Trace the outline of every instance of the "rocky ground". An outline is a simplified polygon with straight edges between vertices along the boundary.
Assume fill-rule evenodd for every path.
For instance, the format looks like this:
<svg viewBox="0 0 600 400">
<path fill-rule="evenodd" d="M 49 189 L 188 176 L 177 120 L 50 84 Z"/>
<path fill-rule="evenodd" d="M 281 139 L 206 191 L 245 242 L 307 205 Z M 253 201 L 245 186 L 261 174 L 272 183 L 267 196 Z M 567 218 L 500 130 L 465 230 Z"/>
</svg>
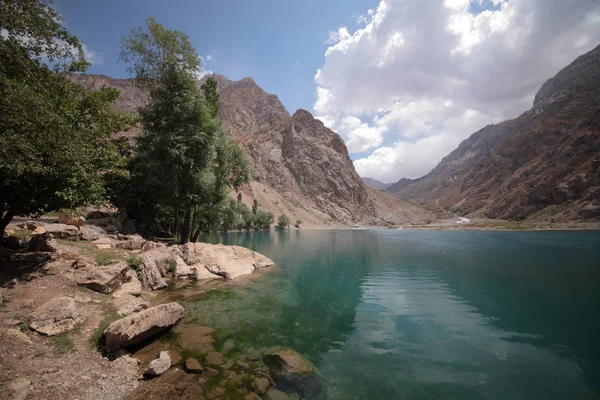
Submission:
<svg viewBox="0 0 600 400">
<path fill-rule="evenodd" d="M 277 348 L 230 358 L 227 352 L 236 344 L 229 340 L 219 349 L 214 348 L 214 330 L 210 327 L 180 322 L 186 312 L 182 306 L 173 301 L 172 287 L 185 284 L 187 291 L 201 292 L 273 266 L 271 259 L 245 248 L 201 243 L 173 246 L 147 241 L 137 235 L 109 234 L 106 228 L 123 230 L 124 223 L 116 217 L 104 217 L 104 227 L 68 219 L 69 224 L 35 221 L 15 221 L 0 248 L 0 361 L 0 399 L 203 399 L 280 399 L 313 397 L 322 389 L 318 371 L 310 362 L 291 349 Z"/>
</svg>

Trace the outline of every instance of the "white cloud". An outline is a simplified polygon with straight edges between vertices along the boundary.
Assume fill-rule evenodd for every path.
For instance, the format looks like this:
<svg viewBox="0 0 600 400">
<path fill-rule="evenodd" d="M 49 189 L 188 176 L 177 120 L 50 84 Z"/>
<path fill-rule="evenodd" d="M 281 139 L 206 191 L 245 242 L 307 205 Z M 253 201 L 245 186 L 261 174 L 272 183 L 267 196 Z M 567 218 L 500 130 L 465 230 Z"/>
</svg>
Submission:
<svg viewBox="0 0 600 400">
<path fill-rule="evenodd" d="M 208 61 L 212 60 L 212 55 L 210 54 L 208 54 L 205 58 L 206 61 Z"/>
<path fill-rule="evenodd" d="M 326 125 L 336 129 L 345 139 L 351 153 L 376 148 L 373 154 L 355 162 L 358 173 L 385 181 L 424 175 L 463 140 L 487 124 L 514 117 L 530 107 L 534 95 L 543 82 L 584 52 L 588 51 L 600 43 L 600 2 L 593 0 L 564 1 L 560 0 L 471 0 L 489 10 L 473 15 L 470 0 L 382 0 L 376 10 L 370 10 L 359 19 L 365 26 L 351 34 L 345 26 L 330 34 L 324 64 L 315 75 L 317 85 L 314 109 Z"/>
</svg>

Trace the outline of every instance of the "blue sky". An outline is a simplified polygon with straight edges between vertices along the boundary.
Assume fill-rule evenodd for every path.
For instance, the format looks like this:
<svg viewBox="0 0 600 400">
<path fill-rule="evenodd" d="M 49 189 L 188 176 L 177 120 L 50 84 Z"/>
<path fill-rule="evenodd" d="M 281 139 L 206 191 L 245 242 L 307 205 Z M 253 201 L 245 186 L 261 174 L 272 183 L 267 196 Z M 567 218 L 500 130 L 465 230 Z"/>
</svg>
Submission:
<svg viewBox="0 0 600 400">
<path fill-rule="evenodd" d="M 169 2 L 153 0 L 90 1 L 74 0 L 56 0 L 56 6 L 66 19 L 66 26 L 84 42 L 89 49 L 96 52 L 98 60 L 88 71 L 115 77 L 126 77 L 125 65 L 118 60 L 120 38 L 136 26 L 143 26 L 145 18 L 152 16 L 168 28 L 177 29 L 188 34 L 198 53 L 204 58 L 210 54 L 212 60 L 206 60 L 206 68 L 235 80 L 250 76 L 266 91 L 278 95 L 290 113 L 301 107 L 311 111 L 315 98 L 314 74 L 323 63 L 329 31 L 335 30 L 339 26 L 356 25 L 356 17 L 379 4 L 377 0 L 313 0 L 303 1 L 263 0 L 227 0 L 207 1 L 179 0 Z"/>
</svg>

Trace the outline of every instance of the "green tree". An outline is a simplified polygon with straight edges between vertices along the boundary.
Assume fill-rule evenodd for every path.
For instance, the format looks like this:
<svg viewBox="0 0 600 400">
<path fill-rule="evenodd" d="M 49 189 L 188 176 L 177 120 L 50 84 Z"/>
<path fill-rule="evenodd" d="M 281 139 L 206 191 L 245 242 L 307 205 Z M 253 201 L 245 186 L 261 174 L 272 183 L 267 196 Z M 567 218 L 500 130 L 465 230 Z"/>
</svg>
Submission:
<svg viewBox="0 0 600 400">
<path fill-rule="evenodd" d="M 274 221 L 274 217 L 272 213 L 259 210 L 257 214 L 256 215 L 256 225 L 257 229 L 264 230 L 269 230 Z"/>
<path fill-rule="evenodd" d="M 283 214 L 281 214 L 278 219 L 278 225 L 281 229 L 285 229 L 289 228 L 290 222 L 291 222 L 289 217 L 287 215 Z"/>
<path fill-rule="evenodd" d="M 48 1 L 4 0 L 0 5 L 0 109 L 0 235 L 15 215 L 36 216 L 63 208 L 72 208 L 91 202 L 102 202 L 106 194 L 103 179 L 108 172 L 118 169 L 123 161 L 117 151 L 118 144 L 111 139 L 111 134 L 128 129 L 131 119 L 115 111 L 111 103 L 120 96 L 117 90 L 104 88 L 99 91 L 88 91 L 71 82 L 67 75 L 83 71 L 89 66 L 84 57 L 81 43 L 62 26 L 63 19 Z"/>
<path fill-rule="evenodd" d="M 255 215 L 257 215 L 258 211 L 258 203 L 257 199 L 255 199 L 253 200 L 252 213 Z"/>
<path fill-rule="evenodd" d="M 144 131 L 137 141 L 131 166 L 130 182 L 125 186 L 133 196 L 125 194 L 121 195 L 121 203 L 147 232 L 175 232 L 182 242 L 195 241 L 202 231 L 209 232 L 219 228 L 227 211 L 229 187 L 236 189 L 249 181 L 250 172 L 246 155 L 238 145 L 228 140 L 218 119 L 219 103 L 216 80 L 209 77 L 199 91 L 196 80 L 201 61 L 187 36 L 179 31 L 167 29 L 150 17 L 145 28 L 135 28 L 128 38 L 123 38 L 121 58 L 130 64 L 129 71 L 134 74 L 139 85 L 148 90 L 150 97 L 148 105 L 139 111 Z"/>
</svg>

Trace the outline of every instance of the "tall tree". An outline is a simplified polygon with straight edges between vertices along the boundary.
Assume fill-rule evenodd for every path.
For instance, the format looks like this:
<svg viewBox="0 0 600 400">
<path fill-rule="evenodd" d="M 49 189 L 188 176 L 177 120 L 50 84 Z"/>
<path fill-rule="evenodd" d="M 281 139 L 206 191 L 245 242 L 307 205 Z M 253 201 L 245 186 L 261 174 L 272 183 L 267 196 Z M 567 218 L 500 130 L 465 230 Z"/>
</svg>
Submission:
<svg viewBox="0 0 600 400">
<path fill-rule="evenodd" d="M 17 215 L 35 216 L 48 212 L 103 200 L 105 194 L 103 179 L 106 173 L 120 166 L 121 159 L 117 152 L 116 143 L 111 140 L 111 134 L 126 129 L 131 122 L 129 118 L 115 111 L 111 103 L 118 98 L 118 91 L 105 88 L 97 92 L 84 90 L 68 80 L 68 74 L 85 71 L 88 65 L 84 57 L 81 43 L 62 26 L 63 19 L 48 1 L 32 0 L 4 0 L 0 4 L 0 121 L 0 238 L 9 222 Z"/>
<path fill-rule="evenodd" d="M 130 64 L 129 71 L 134 74 L 139 85 L 149 91 L 150 99 L 149 104 L 140 110 L 143 132 L 137 142 L 131 166 L 131 183 L 136 199 L 131 199 L 128 209 L 138 221 L 146 219 L 146 228 L 153 231 L 172 230 L 178 235 L 181 243 L 196 239 L 200 231 L 213 229 L 220 224 L 223 217 L 223 206 L 228 195 L 227 187 L 237 187 L 249 180 L 247 158 L 236 150 L 237 145 L 229 143 L 217 117 L 219 109 L 217 83 L 210 77 L 200 91 L 197 86 L 197 72 L 200 68 L 200 60 L 186 35 L 178 31 L 167 29 L 150 17 L 146 22 L 146 27 L 134 29 L 128 38 L 123 38 L 121 58 Z M 169 219 L 173 223 L 165 224 Z"/>
</svg>

